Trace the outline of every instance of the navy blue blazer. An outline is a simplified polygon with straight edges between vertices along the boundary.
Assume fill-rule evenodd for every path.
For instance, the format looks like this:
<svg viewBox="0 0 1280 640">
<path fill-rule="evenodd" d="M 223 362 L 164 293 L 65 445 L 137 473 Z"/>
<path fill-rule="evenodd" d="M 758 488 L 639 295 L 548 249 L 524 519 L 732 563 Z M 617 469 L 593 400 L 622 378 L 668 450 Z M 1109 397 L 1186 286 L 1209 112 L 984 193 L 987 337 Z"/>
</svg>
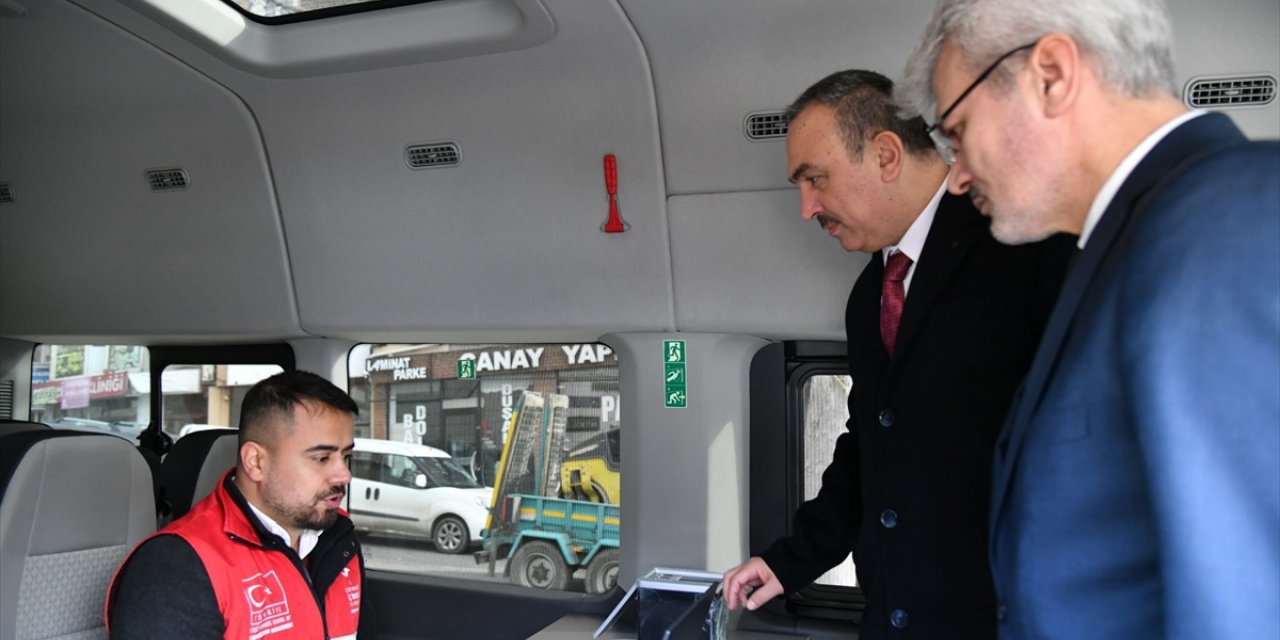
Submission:
<svg viewBox="0 0 1280 640">
<path fill-rule="evenodd" d="M 1001 616 L 1001 638 L 1152 638 L 1239 639 L 1280 637 L 1280 143 L 1249 143 L 1225 115 L 1209 114 L 1186 122 L 1160 142 L 1122 185 L 1073 267 L 997 446 L 993 491 L 990 554 Z"/>
</svg>

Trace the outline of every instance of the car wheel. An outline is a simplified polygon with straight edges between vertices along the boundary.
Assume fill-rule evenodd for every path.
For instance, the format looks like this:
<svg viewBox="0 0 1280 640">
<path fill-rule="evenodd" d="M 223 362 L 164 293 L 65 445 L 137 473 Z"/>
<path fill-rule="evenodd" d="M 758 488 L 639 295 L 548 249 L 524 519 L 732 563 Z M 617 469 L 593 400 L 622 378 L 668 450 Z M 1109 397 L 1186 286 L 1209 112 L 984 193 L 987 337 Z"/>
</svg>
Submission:
<svg viewBox="0 0 1280 640">
<path fill-rule="evenodd" d="M 569 571 L 562 554 L 557 546 L 541 539 L 523 543 L 513 556 L 511 573 L 514 581 L 521 586 L 542 589 L 565 590 L 569 580 Z"/>
<path fill-rule="evenodd" d="M 459 518 L 455 516 L 445 516 L 438 519 L 432 530 L 432 539 L 436 549 L 441 552 L 451 554 L 460 554 L 466 550 L 470 541 L 469 531 L 465 523 Z"/>
<path fill-rule="evenodd" d="M 585 587 L 588 594 L 595 595 L 605 593 L 613 589 L 616 584 L 619 565 L 619 553 L 617 549 L 610 548 L 599 551 L 587 566 L 586 581 Z"/>
</svg>

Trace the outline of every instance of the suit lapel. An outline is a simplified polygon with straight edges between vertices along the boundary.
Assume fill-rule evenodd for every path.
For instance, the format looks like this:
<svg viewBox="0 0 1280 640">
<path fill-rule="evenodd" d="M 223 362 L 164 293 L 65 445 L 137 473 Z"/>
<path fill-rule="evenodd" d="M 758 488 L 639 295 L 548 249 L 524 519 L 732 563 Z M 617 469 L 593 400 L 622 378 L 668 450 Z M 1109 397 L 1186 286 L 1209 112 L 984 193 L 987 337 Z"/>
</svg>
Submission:
<svg viewBox="0 0 1280 640">
<path fill-rule="evenodd" d="M 1210 114 L 1196 118 L 1178 127 L 1157 144 L 1137 166 L 1121 186 L 1092 233 L 1085 248 L 1075 261 L 1044 332 L 1032 365 L 1010 411 L 1009 419 L 997 445 L 992 508 L 992 528 L 996 524 L 1028 425 L 1039 406 L 1048 383 L 1057 367 L 1063 347 L 1085 295 L 1093 286 L 1095 277 L 1134 218 L 1134 208 L 1143 196 L 1190 157 L 1212 149 L 1242 141 L 1243 137 L 1227 117 L 1220 114 Z"/>
<path fill-rule="evenodd" d="M 912 279 L 901 317 L 891 370 L 910 347 L 938 297 L 950 282 L 963 258 L 980 238 L 990 232 L 987 222 L 968 202 L 966 197 L 945 194 L 940 202 Z"/>
</svg>

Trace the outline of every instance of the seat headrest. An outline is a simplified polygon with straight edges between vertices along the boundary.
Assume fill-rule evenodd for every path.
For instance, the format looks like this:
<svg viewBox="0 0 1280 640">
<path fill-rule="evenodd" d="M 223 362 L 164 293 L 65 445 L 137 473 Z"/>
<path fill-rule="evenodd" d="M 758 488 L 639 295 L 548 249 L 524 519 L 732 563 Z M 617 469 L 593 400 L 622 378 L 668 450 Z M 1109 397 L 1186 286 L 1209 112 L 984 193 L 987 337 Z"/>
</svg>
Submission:
<svg viewBox="0 0 1280 640">
<path fill-rule="evenodd" d="M 224 438 L 235 438 L 238 433 L 237 429 L 226 428 L 194 432 L 179 439 L 165 456 L 161 465 L 160 476 L 165 498 L 171 508 L 175 519 L 188 511 L 193 503 L 204 495 L 195 495 L 198 487 L 208 483 L 200 480 L 211 475 L 218 477 L 235 463 L 234 454 L 226 461 L 227 447 L 222 443 Z M 216 448 L 216 455 L 210 455 Z"/>
</svg>

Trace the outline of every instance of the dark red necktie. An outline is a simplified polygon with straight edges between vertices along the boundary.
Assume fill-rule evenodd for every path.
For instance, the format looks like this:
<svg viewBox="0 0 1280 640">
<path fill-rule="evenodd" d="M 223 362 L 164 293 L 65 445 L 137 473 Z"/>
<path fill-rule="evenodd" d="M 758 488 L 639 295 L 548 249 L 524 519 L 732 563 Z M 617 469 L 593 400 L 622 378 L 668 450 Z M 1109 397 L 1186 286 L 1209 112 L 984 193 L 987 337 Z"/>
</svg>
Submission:
<svg viewBox="0 0 1280 640">
<path fill-rule="evenodd" d="M 905 299 L 904 280 L 913 260 L 904 253 L 899 251 L 889 256 L 885 269 L 882 285 L 882 295 L 880 319 L 880 330 L 882 339 L 888 353 L 892 356 Z"/>
</svg>

